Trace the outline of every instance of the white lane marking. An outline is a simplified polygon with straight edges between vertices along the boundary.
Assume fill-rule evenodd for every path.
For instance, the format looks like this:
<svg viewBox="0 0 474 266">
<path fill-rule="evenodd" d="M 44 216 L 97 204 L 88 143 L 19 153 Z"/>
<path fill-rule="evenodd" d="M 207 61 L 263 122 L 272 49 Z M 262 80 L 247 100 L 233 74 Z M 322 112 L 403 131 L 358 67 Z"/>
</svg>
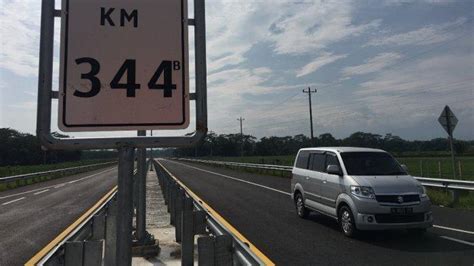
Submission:
<svg viewBox="0 0 474 266">
<path fill-rule="evenodd" d="M 51 185 L 53 186 L 49 186 L 40 188 L 27 191 L 0 197 L 0 199 L 3 199 L 12 197 L 25 194 L 34 192 L 50 188 L 52 188 L 57 185 Z M 77 181 L 83 180 L 109 171 L 116 169 L 116 167 L 112 167 L 112 168 L 87 176 L 83 177 L 84 178 L 77 179 Z M 67 183 L 66 181 L 65 183 Z"/>
<path fill-rule="evenodd" d="M 34 195 L 36 195 L 49 191 L 49 189 L 47 189 L 34 193 Z"/>
<path fill-rule="evenodd" d="M 449 240 L 463 244 L 470 245 L 470 246 L 474 246 L 474 243 L 462 240 L 461 240 L 454 238 L 446 236 L 441 236 L 439 237 L 445 239 Z"/>
<path fill-rule="evenodd" d="M 70 184 L 75 183 L 81 180 L 75 180 L 67 182 Z"/>
<path fill-rule="evenodd" d="M 276 189 L 266 186 L 252 182 L 240 179 L 230 176 L 214 172 L 191 166 L 184 164 L 172 161 L 168 161 L 171 162 L 185 166 L 191 168 L 204 172 L 210 173 L 216 175 L 229 179 L 245 183 L 250 184 L 255 186 L 260 187 L 276 192 L 290 196 L 291 196 L 291 194 L 287 192 L 286 192 Z"/>
<path fill-rule="evenodd" d="M 62 187 L 66 185 L 65 183 L 62 183 L 56 186 L 54 186 L 54 188 L 58 188 Z"/>
<path fill-rule="evenodd" d="M 5 205 L 18 201 L 25 199 L 25 197 L 23 197 L 13 200 L 3 203 L 2 202 L 2 206 Z"/>
<path fill-rule="evenodd" d="M 196 167 L 181 163 L 169 160 L 166 160 L 166 161 L 181 165 L 198 170 L 205 172 L 206 172 L 220 176 L 241 182 L 250 184 L 264 188 L 277 192 L 288 195 L 292 195 L 290 193 L 282 191 L 262 185 L 251 182 L 233 177 L 221 174 Z M 442 229 L 447 230 L 449 230 L 474 235 L 474 232 L 455 228 L 448 227 L 437 225 L 433 225 L 433 227 Z"/>
<path fill-rule="evenodd" d="M 434 228 L 437 228 L 441 229 L 454 231 L 463 233 L 468 234 L 474 235 L 474 232 L 470 231 L 463 230 L 449 227 L 441 226 L 437 225 L 433 225 Z"/>
</svg>

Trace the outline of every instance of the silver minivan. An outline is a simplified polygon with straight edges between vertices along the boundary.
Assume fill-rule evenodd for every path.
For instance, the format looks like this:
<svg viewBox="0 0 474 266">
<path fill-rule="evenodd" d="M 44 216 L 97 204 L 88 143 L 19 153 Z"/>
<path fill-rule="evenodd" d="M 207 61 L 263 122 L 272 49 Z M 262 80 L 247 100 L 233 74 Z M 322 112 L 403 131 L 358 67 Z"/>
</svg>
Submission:
<svg viewBox="0 0 474 266">
<path fill-rule="evenodd" d="M 406 166 L 400 164 L 388 153 L 382 150 L 376 149 L 349 147 L 329 147 L 327 148 L 308 148 L 300 149 L 296 158 L 292 173 L 291 186 L 292 195 L 298 216 L 305 218 L 310 211 L 316 211 L 336 219 L 345 235 L 351 237 L 356 235 L 361 230 L 409 229 L 417 233 L 422 233 L 433 224 L 433 220 L 430 201 L 423 186 L 415 179 L 407 173 Z"/>
</svg>

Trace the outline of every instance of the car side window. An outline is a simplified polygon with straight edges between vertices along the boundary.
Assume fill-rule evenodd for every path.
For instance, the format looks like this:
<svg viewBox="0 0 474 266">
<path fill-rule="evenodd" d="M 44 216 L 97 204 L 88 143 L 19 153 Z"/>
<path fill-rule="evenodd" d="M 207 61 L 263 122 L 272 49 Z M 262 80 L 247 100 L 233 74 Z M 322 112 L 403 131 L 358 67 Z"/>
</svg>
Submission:
<svg viewBox="0 0 474 266">
<path fill-rule="evenodd" d="M 324 168 L 324 172 L 326 172 L 328 165 L 336 165 L 340 167 L 340 165 L 338 159 L 334 154 L 329 153 L 327 154 L 326 155 L 326 162 Z"/>
<path fill-rule="evenodd" d="M 307 169 L 308 167 L 309 152 L 307 151 L 300 151 L 298 155 L 298 157 L 296 163 L 296 167 L 298 168 Z"/>
<path fill-rule="evenodd" d="M 321 172 L 324 172 L 325 170 L 324 165 L 325 167 L 325 155 L 322 153 L 312 153 L 310 159 L 310 170 Z"/>
</svg>

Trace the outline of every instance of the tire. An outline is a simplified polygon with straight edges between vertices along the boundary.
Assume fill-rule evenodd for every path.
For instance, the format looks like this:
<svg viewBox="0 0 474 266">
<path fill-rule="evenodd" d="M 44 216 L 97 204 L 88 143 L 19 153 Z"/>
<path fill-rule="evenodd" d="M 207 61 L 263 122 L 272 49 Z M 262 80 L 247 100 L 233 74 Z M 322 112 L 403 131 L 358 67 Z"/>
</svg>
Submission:
<svg viewBox="0 0 474 266">
<path fill-rule="evenodd" d="M 309 210 L 305 207 L 303 198 L 301 194 L 299 193 L 298 192 L 295 196 L 295 201 L 294 199 L 296 211 L 297 215 L 301 218 L 305 218 L 308 216 L 309 212 Z"/>
<path fill-rule="evenodd" d="M 354 217 L 351 210 L 348 206 L 344 205 L 339 209 L 338 218 L 340 227 L 345 236 L 352 238 L 356 236 L 358 234 L 358 230 L 357 230 Z"/>
</svg>

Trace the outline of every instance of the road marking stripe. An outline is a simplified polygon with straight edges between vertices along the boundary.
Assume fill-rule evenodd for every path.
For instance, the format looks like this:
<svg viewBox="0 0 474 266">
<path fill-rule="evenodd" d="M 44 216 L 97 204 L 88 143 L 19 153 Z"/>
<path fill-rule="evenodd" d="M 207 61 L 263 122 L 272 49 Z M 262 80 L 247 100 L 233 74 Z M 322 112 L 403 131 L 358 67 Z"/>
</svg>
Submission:
<svg viewBox="0 0 474 266">
<path fill-rule="evenodd" d="M 45 189 L 45 190 L 34 193 L 34 195 L 36 195 L 49 191 L 49 189 Z"/>
<path fill-rule="evenodd" d="M 170 162 L 178 164 L 191 168 L 205 172 L 220 176 L 226 178 L 241 182 L 253 185 L 259 187 L 260 187 L 276 192 L 290 196 L 291 196 L 291 193 L 282 191 L 277 189 L 266 186 L 256 183 L 245 180 L 240 179 L 230 176 L 206 170 L 192 166 L 187 165 L 182 163 L 180 163 L 173 161 L 168 161 Z"/>
<path fill-rule="evenodd" d="M 61 184 L 60 184 L 56 186 L 54 186 L 55 189 L 58 188 L 62 187 L 66 185 L 67 184 L 63 183 Z"/>
<path fill-rule="evenodd" d="M 222 174 L 203 169 L 185 164 L 169 160 L 166 160 L 166 161 L 181 165 L 198 170 L 216 175 L 224 177 L 230 179 L 250 184 L 264 188 L 277 192 L 288 195 L 292 195 L 290 193 L 282 191 L 269 187 L 255 183 L 240 179 Z M 443 226 L 437 225 L 433 225 L 434 228 L 436 228 L 458 232 L 474 235 L 474 232 L 460 229 Z"/>
<path fill-rule="evenodd" d="M 27 191 L 0 197 L 0 199 L 3 199 L 16 196 L 21 195 L 38 191 L 46 189 L 52 188 L 57 185 L 51 185 L 53 186 L 49 186 L 40 188 Z M 88 176 L 77 179 L 77 181 L 83 180 L 103 173 L 109 171 L 116 169 L 116 166 L 114 166 L 114 167 Z M 65 183 L 67 183 L 66 181 Z"/>
<path fill-rule="evenodd" d="M 474 246 L 474 243 L 462 240 L 461 240 L 454 238 L 446 236 L 440 236 L 441 238 L 449 240 L 460 243 L 472 246 Z"/>
<path fill-rule="evenodd" d="M 441 226 L 437 225 L 433 225 L 434 228 L 438 228 L 441 229 L 454 231 L 468 234 L 474 235 L 474 232 L 470 231 L 463 230 L 449 227 Z"/>
<path fill-rule="evenodd" d="M 194 200 L 199 201 L 207 211 L 229 230 L 236 237 L 241 241 L 247 245 L 248 245 L 249 249 L 265 263 L 265 265 L 276 265 L 265 255 L 254 245 L 246 238 L 236 229 L 228 222 L 216 211 L 209 205 L 192 191 L 185 185 L 175 176 L 166 168 L 159 162 L 158 162 L 165 171 L 177 182 L 181 185 Z"/>
<path fill-rule="evenodd" d="M 74 230 L 85 220 L 98 208 L 118 189 L 116 185 L 88 210 L 70 225 L 65 229 L 56 237 L 42 249 L 32 257 L 29 261 L 24 264 L 26 265 L 35 265 L 46 255 Z"/>
<path fill-rule="evenodd" d="M 25 199 L 25 197 L 20 197 L 22 198 L 15 199 L 4 203 L 1 205 L 7 205 L 11 203 L 19 201 Z"/>
</svg>

